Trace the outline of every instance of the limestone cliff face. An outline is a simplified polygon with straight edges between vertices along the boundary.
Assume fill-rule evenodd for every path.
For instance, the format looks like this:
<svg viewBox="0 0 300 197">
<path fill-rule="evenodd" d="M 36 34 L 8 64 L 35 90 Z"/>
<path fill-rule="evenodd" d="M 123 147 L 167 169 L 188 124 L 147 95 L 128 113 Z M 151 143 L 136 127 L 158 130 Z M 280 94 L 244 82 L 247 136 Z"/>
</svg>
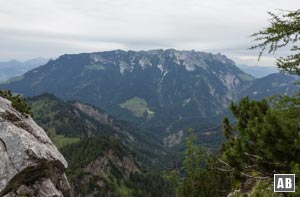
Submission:
<svg viewBox="0 0 300 197">
<path fill-rule="evenodd" d="M 32 118 L 19 112 L 11 106 L 11 102 L 1 97 L 0 98 L 0 196 L 10 197 L 17 196 L 70 196 L 70 187 L 67 179 L 65 173 L 68 164 L 62 155 L 53 144 L 42 128 L 37 125 L 32 119 Z"/>
</svg>

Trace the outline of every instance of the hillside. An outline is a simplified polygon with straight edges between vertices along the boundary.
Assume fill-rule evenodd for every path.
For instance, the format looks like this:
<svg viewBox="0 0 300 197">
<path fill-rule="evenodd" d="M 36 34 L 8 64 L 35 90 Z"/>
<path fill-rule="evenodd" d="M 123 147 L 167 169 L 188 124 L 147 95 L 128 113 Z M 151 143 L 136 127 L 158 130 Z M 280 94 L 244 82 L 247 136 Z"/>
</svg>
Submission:
<svg viewBox="0 0 300 197">
<path fill-rule="evenodd" d="M 73 102 L 65 102 L 49 94 L 45 94 L 38 96 L 27 99 L 31 107 L 34 119 L 47 133 L 56 145 L 60 148 L 62 148 L 67 145 L 75 143 L 84 138 L 90 138 L 99 135 L 112 136 L 112 137 L 121 141 L 125 145 L 136 152 L 139 161 L 143 163 L 143 165 L 150 166 L 156 165 L 158 157 L 164 154 L 164 150 L 161 143 L 156 139 L 147 133 L 147 132 L 130 125 L 130 124 L 123 121 L 119 121 L 113 118 L 103 111 L 95 107 L 75 101 Z"/>
<path fill-rule="evenodd" d="M 161 176 L 156 174 L 146 173 L 138 163 L 134 157 L 134 153 L 129 150 L 115 139 L 109 138 L 102 136 L 98 136 L 96 137 L 83 139 L 78 143 L 65 146 L 61 149 L 62 152 L 69 164 L 68 172 L 67 175 L 70 181 L 74 193 L 78 196 L 125 196 L 150 196 L 175 196 L 175 192 L 171 185 L 164 180 Z"/>
<path fill-rule="evenodd" d="M 134 127 L 123 121 L 116 120 L 101 110 L 95 107 L 75 101 L 71 102 L 65 102 L 49 94 L 45 94 L 28 99 L 31 108 L 35 121 L 42 126 L 53 141 L 57 145 L 69 164 L 67 175 L 70 182 L 73 194 L 85 196 L 164 196 L 175 196 L 173 187 L 163 179 L 161 175 L 156 173 L 151 173 L 146 169 L 159 169 L 162 165 L 166 165 L 168 161 L 160 159 L 166 154 L 160 142 L 142 130 Z"/>
</svg>

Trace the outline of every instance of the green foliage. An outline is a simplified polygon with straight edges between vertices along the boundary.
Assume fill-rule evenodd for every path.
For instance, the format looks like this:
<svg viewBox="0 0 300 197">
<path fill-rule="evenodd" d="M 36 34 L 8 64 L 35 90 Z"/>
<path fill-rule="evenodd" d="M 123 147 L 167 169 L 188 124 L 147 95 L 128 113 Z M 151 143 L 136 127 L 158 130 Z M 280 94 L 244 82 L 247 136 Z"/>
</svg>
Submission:
<svg viewBox="0 0 300 197">
<path fill-rule="evenodd" d="M 201 167 L 205 161 L 206 157 L 207 156 L 203 147 L 199 147 L 196 143 L 196 137 L 191 128 L 189 131 L 190 133 L 186 140 L 186 146 L 185 157 L 183 163 L 184 167 L 188 177 L 192 176 L 198 173 L 201 173 L 203 169 Z"/>
<path fill-rule="evenodd" d="M 271 19 L 269 20 L 270 26 L 252 35 L 259 44 L 256 45 L 250 48 L 252 49 L 259 48 L 261 49 L 260 56 L 261 56 L 266 48 L 269 47 L 269 53 L 277 52 L 277 49 L 288 46 L 290 44 L 292 45 L 290 49 L 291 54 L 286 57 L 281 57 L 277 58 L 276 64 L 278 68 L 279 68 L 284 72 L 300 75 L 300 50 L 299 46 L 300 34 L 300 10 L 292 11 L 284 11 L 280 10 L 278 14 L 276 14 L 269 12 Z"/>
<path fill-rule="evenodd" d="M 77 143 L 74 143 L 63 147 L 61 150 L 62 153 L 68 162 L 69 165 L 67 173 L 68 178 L 75 187 L 76 193 L 88 194 L 96 188 L 100 193 L 105 194 L 109 192 L 116 192 L 122 186 L 117 182 L 122 180 L 125 175 L 124 171 L 115 166 L 117 164 L 112 162 L 110 157 L 115 157 L 121 160 L 125 156 L 134 154 L 128 150 L 120 143 L 115 139 L 103 136 L 98 136 L 91 138 L 86 138 L 81 140 Z M 102 158 L 107 160 L 106 166 L 103 166 L 103 171 L 97 170 L 98 176 L 91 174 L 84 169 L 92 162 L 99 158 Z M 99 181 L 104 183 L 100 188 L 97 184 Z M 84 178 L 85 176 L 87 180 L 85 184 L 81 182 Z M 110 169 L 109 172 L 104 171 L 105 168 Z M 112 156 L 106 156 L 111 152 Z M 99 165 L 97 169 L 102 168 Z"/>
<path fill-rule="evenodd" d="M 121 144 L 116 140 L 115 139 L 103 136 L 96 136 L 98 137 L 88 138 L 81 139 L 80 142 L 69 145 L 62 148 L 61 151 L 69 163 L 69 167 L 68 170 L 69 172 L 76 171 L 76 169 L 80 169 L 82 168 L 100 156 L 103 156 L 105 152 L 108 152 L 109 150 L 113 150 L 115 155 L 118 157 L 122 158 L 123 155 L 132 154 L 134 154 L 128 150 Z"/>
<path fill-rule="evenodd" d="M 145 173 L 136 162 L 133 164 L 129 162 L 130 168 L 136 166 L 134 172 L 129 174 L 125 165 L 119 166 L 121 161 L 126 162 L 126 158 L 134 158 L 134 153 L 129 150 L 118 141 L 114 139 L 103 136 L 98 136 L 91 138 L 86 138 L 77 143 L 65 146 L 60 150 L 65 157 L 69 165 L 67 173 L 68 178 L 75 189 L 76 194 L 84 194 L 86 195 L 95 191 L 101 196 L 106 196 L 113 193 L 113 196 L 152 196 L 174 196 L 175 192 L 172 187 L 171 184 L 164 180 L 160 174 L 152 172 L 150 173 Z M 93 166 L 93 173 L 91 173 L 86 170 L 88 165 L 97 159 L 100 159 Z"/>
<path fill-rule="evenodd" d="M 274 193 L 274 187 L 272 187 L 272 180 L 259 180 L 261 181 L 257 181 L 254 186 L 250 195 L 250 197 L 272 197 L 281 196 L 281 195 Z"/>
<path fill-rule="evenodd" d="M 255 185 L 250 186 L 250 190 L 252 189 L 250 196 L 274 196 L 272 190 L 272 178 L 274 173 L 292 173 L 299 177 L 300 169 L 300 157 L 298 156 L 300 149 L 300 126 L 299 128 L 300 112 L 299 108 L 300 100 L 299 94 L 292 96 L 276 96 L 271 98 L 269 102 L 267 100 L 255 101 L 251 100 L 247 97 L 242 99 L 239 104 L 231 103 L 230 109 L 237 122 L 233 124 L 225 117 L 223 123 L 223 133 L 227 140 L 222 146 L 223 152 L 223 158 L 233 169 L 233 188 L 239 187 L 243 190 L 237 196 L 244 196 L 243 189 L 246 193 L 247 182 L 255 180 L 259 180 Z M 300 50 L 299 46 L 300 22 L 300 10 L 292 11 L 281 11 L 277 14 L 269 12 L 270 17 L 270 26 L 259 32 L 252 35 L 259 43 L 250 49 L 261 48 L 259 59 L 267 47 L 269 48 L 268 53 L 274 53 L 280 48 L 291 45 L 290 50 L 291 54 L 285 57 L 280 57 L 276 59 L 276 65 L 282 72 L 300 75 Z M 285 196 L 299 196 L 300 191 L 298 188 L 295 194 L 285 194 Z M 272 81 L 272 88 L 280 85 Z"/>
<path fill-rule="evenodd" d="M 180 184 L 181 179 L 179 170 L 177 169 L 173 169 L 169 171 L 164 171 L 164 174 L 163 175 L 166 180 L 171 183 L 174 187 L 175 188 L 178 190 L 179 186 L 181 183 Z"/>
<path fill-rule="evenodd" d="M 229 175 L 228 171 L 220 170 L 220 166 L 222 166 L 215 156 L 208 154 L 204 147 L 196 145 L 196 137 L 192 130 L 190 130 L 190 134 L 186 140 L 186 146 L 185 157 L 183 163 L 184 167 L 182 172 L 177 169 L 174 169 L 167 173 L 165 173 L 165 178 L 175 186 L 179 196 L 188 197 L 200 197 L 213 196 L 217 197 L 220 196 L 224 196 L 229 193 L 229 188 L 230 184 Z"/>
<path fill-rule="evenodd" d="M 274 173 L 295 173 L 298 178 L 299 174 L 300 159 L 299 155 L 300 149 L 300 129 L 299 125 L 300 115 L 300 97 L 296 95 L 292 97 L 286 96 L 278 96 L 274 97 L 268 102 L 267 100 L 257 101 L 251 100 L 247 97 L 241 100 L 239 104 L 231 104 L 230 109 L 237 120 L 237 124 L 232 124 L 226 117 L 224 120 L 224 136 L 228 139 L 223 145 L 223 158 L 234 170 L 233 174 L 237 180 L 244 182 L 249 178 L 267 179 L 271 179 Z"/>
<path fill-rule="evenodd" d="M 12 106 L 20 112 L 24 114 L 32 115 L 30 106 L 29 106 L 24 98 L 19 95 L 13 95 L 11 91 L 9 90 L 0 90 L 0 96 L 9 100 L 12 102 Z"/>
<path fill-rule="evenodd" d="M 170 197 L 175 196 L 175 191 L 170 183 L 164 179 L 161 175 L 156 172 L 149 172 L 144 174 L 140 173 L 135 173 L 130 175 L 130 179 L 125 182 L 126 185 L 130 188 L 134 188 L 134 192 L 133 192 L 132 196 L 139 197 L 154 197 L 158 196 L 165 197 Z"/>
</svg>

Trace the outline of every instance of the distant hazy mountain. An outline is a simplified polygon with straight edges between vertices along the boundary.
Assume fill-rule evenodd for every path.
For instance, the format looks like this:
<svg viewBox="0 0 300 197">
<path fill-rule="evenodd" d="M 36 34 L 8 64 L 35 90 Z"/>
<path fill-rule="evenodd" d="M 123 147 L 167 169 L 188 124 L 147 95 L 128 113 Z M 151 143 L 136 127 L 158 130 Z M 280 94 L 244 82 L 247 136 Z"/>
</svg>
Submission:
<svg viewBox="0 0 300 197">
<path fill-rule="evenodd" d="M 299 86 L 295 85 L 295 82 L 299 81 L 300 77 L 298 76 L 289 75 L 278 73 L 274 73 L 276 74 L 271 74 L 265 77 L 254 80 L 248 88 L 241 93 L 240 97 L 244 97 L 244 96 L 248 95 L 250 98 L 259 100 L 270 96 L 271 95 L 282 94 L 291 95 L 295 93 L 295 91 L 299 90 Z"/>
<path fill-rule="evenodd" d="M 41 65 L 45 65 L 43 64 L 47 63 L 48 59 L 42 58 L 34 58 L 36 59 L 31 59 L 23 62 L 15 60 L 7 61 L 9 62 L 0 62 L 0 82 L 6 81 L 7 80 L 13 77 L 21 76 L 22 75 L 26 72 Z"/>
<path fill-rule="evenodd" d="M 273 67 L 265 66 L 255 66 L 241 65 L 237 65 L 240 69 L 247 73 L 248 73 L 253 76 L 257 78 L 261 78 L 266 76 L 270 74 L 277 73 L 279 72 L 278 68 L 274 67 L 273 65 Z"/>
</svg>

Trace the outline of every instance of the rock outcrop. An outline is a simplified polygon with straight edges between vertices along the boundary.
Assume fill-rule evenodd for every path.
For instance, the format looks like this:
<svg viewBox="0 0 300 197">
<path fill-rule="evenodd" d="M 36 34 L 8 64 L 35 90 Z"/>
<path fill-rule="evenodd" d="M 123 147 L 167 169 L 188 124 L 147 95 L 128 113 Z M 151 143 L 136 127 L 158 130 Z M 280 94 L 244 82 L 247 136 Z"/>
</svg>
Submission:
<svg viewBox="0 0 300 197">
<path fill-rule="evenodd" d="M 0 98 L 0 196 L 10 197 L 17 196 L 45 196 L 49 197 L 54 196 L 71 196 L 70 187 L 67 179 L 65 173 L 67 167 L 67 163 L 62 155 L 53 144 L 43 129 L 34 122 L 31 117 L 21 113 L 12 107 L 11 102 L 1 97 Z"/>
</svg>

